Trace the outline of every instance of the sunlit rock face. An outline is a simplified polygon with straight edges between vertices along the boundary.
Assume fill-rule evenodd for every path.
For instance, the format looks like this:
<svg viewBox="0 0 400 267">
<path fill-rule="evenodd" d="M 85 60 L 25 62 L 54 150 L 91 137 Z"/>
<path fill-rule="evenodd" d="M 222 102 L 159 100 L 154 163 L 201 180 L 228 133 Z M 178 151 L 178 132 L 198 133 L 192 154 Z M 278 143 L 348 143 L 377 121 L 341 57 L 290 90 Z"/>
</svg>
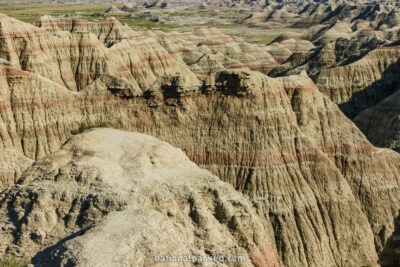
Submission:
<svg viewBox="0 0 400 267">
<path fill-rule="evenodd" d="M 179 235 L 177 251 L 184 251 L 186 244 L 192 250 L 245 254 L 256 266 L 360 266 L 376 263 L 386 241 L 394 229 L 393 219 L 397 216 L 400 204 L 399 184 L 400 156 L 394 151 L 373 146 L 360 131 L 327 96 L 323 94 L 305 72 L 287 77 L 271 78 L 262 73 L 268 64 L 277 64 L 269 53 L 257 52 L 259 48 L 211 30 L 201 29 L 189 34 L 134 32 L 113 19 L 97 24 L 85 22 L 54 21 L 44 17 L 37 27 L 2 16 L 0 25 L 15 25 L 3 31 L 1 55 L 5 60 L 0 65 L 0 146 L 37 163 L 27 162 L 18 174 L 10 173 L 15 181 L 22 177 L 18 184 L 2 192 L 0 205 L 9 231 L 4 232 L 7 249 L 18 252 L 23 245 L 32 249 L 25 252 L 31 256 L 64 238 L 93 224 L 99 225 L 87 231 L 88 243 L 78 237 L 50 250 L 55 263 L 70 261 L 84 265 L 93 259 L 89 254 L 77 255 L 77 247 L 83 251 L 96 242 L 103 232 L 111 231 L 120 218 L 140 217 L 143 222 L 152 217 L 157 225 L 167 216 L 155 208 L 165 202 L 156 189 L 167 190 L 165 198 L 181 200 L 183 204 L 172 204 L 182 218 L 165 220 L 165 227 L 171 230 L 164 236 L 154 234 L 151 238 L 165 240 L 168 234 Z M 180 152 L 178 157 L 167 149 L 165 157 L 188 162 L 188 174 L 182 169 L 183 182 L 167 179 L 173 188 L 163 185 L 155 178 L 146 188 L 143 176 L 133 176 L 136 167 L 122 164 L 134 158 L 135 147 L 124 154 L 130 143 L 118 143 L 118 149 L 102 147 L 113 140 L 113 131 L 104 129 L 104 137 L 98 138 L 93 130 L 64 144 L 81 124 L 97 125 L 103 122 L 112 127 L 152 135 L 183 150 L 192 163 Z M 170 246 L 164 242 L 148 244 L 149 251 L 166 251 Z M 143 156 L 136 164 L 138 169 L 153 165 L 152 160 Z M 227 234 L 216 240 L 204 233 L 213 230 Z M 193 191 L 200 192 L 199 204 L 188 195 L 193 182 Z M 140 192 L 128 192 L 135 183 L 144 183 Z M 231 185 L 219 181 L 209 173 L 196 167 L 194 162 Z M 135 235 L 127 235 L 127 242 L 134 245 L 137 239 Z M 61 188 L 71 188 L 71 196 L 63 195 Z M 117 131 L 118 141 L 131 138 Z M 205 178 L 190 173 L 192 168 L 204 174 Z M 220 204 L 230 212 L 219 212 L 219 201 L 229 204 Z M 182 166 L 173 160 L 166 168 Z M 142 228 L 138 222 L 126 231 Z M 98 198 L 92 199 L 93 190 L 98 190 Z M 145 209 L 141 215 L 135 212 L 137 207 Z M 250 60 L 254 51 L 259 61 Z M 44 204 L 38 201 L 43 191 Z M 36 260 L 41 261 L 43 254 L 38 253 Z M 82 138 L 90 144 L 90 149 L 83 143 Z M 121 182 L 119 187 L 107 186 Z M 141 233 L 152 230 L 151 225 Z M 25 210 L 32 203 L 33 210 Z M 74 198 L 77 206 L 71 207 Z M 211 37 L 218 36 L 218 43 Z M 14 218 L 6 213 L 11 210 Z M 136 205 L 132 210 L 129 203 Z M 129 186 L 122 187 L 129 180 Z"/>
</svg>

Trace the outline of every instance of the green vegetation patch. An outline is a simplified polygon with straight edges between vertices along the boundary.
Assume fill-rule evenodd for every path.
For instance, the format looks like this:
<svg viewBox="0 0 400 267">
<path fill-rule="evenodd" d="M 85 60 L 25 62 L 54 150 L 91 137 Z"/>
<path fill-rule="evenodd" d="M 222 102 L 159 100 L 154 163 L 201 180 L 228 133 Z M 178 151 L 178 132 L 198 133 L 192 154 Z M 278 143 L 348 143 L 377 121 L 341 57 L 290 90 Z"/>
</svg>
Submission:
<svg viewBox="0 0 400 267">
<path fill-rule="evenodd" d="M 165 31 L 169 31 L 179 26 L 175 24 L 163 24 L 149 21 L 145 18 L 145 14 L 125 13 L 104 13 L 111 5 L 103 4 L 87 4 L 63 5 L 41 4 L 30 4 L 26 5 L 18 4 L 0 4 L 0 13 L 2 13 L 28 23 L 31 23 L 39 19 L 43 15 L 50 15 L 54 17 L 68 15 L 76 15 L 80 18 L 89 20 L 90 21 L 96 21 L 104 19 L 109 16 L 115 16 L 121 23 L 125 23 L 131 27 L 134 27 L 148 29 L 157 29 Z"/>
<path fill-rule="evenodd" d="M 241 26 L 238 24 L 219 24 L 217 25 L 213 26 L 219 29 L 233 29 Z"/>
<path fill-rule="evenodd" d="M 30 264 L 30 260 L 28 259 L 22 258 L 18 258 L 14 256 L 10 256 L 4 261 L 0 261 L 0 267 L 26 267 Z"/>
<path fill-rule="evenodd" d="M 177 11 L 173 12 L 165 11 L 167 12 L 162 12 L 162 14 L 165 14 L 169 16 L 184 16 L 182 17 L 197 15 L 202 14 L 206 14 L 211 13 L 214 11 L 212 10 L 197 10 L 195 11 Z"/>
<path fill-rule="evenodd" d="M 107 128 L 109 127 L 107 123 L 105 122 L 101 122 L 101 123 L 93 125 L 83 124 L 81 124 L 79 128 L 76 130 L 72 130 L 71 133 L 72 134 L 74 135 L 79 134 L 89 129 L 96 128 Z M 1 265 L 0 267 L 2 267 Z"/>
<path fill-rule="evenodd" d="M 251 30 L 251 34 L 249 34 L 249 36 L 244 37 L 246 41 L 251 43 L 266 44 L 272 41 L 281 34 L 288 32 L 299 32 L 302 30 L 300 29 L 287 28 L 269 29 L 250 28 L 246 31 L 250 32 Z"/>
<path fill-rule="evenodd" d="M 110 5 L 91 4 L 81 5 L 65 5 L 43 4 L 0 4 L 0 13 L 6 14 L 6 15 L 14 17 L 22 21 L 26 22 L 31 23 L 38 19 L 43 15 L 47 14 L 48 15 L 57 16 L 77 13 L 77 14 L 85 16 L 89 16 L 96 13 L 103 13 Z"/>
</svg>

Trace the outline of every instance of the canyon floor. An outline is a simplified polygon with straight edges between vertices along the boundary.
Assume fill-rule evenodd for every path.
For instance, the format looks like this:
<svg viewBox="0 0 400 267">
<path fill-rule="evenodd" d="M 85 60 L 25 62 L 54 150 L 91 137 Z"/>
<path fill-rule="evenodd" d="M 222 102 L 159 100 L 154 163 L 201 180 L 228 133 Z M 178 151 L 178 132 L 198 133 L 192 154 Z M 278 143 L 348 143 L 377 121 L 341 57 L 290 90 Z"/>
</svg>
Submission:
<svg viewBox="0 0 400 267">
<path fill-rule="evenodd" d="M 308 266 L 400 266 L 400 4 L 393 0 L 369 1 L 356 0 L 300 1 L 229 0 L 123 1 L 43 1 L 35 3 L 27 1 L 0 2 L 0 266 Z M 169 261 L 179 255 L 182 261 Z M 199 259 L 182 260 L 183 256 Z"/>
</svg>

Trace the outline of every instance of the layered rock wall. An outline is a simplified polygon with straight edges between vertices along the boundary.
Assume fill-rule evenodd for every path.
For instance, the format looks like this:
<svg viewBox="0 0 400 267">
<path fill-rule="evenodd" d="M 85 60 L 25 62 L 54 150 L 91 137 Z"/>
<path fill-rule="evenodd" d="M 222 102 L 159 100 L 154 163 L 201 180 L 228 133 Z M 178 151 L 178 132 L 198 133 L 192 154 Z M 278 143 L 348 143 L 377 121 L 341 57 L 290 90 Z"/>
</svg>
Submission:
<svg viewBox="0 0 400 267">
<path fill-rule="evenodd" d="M 92 32 L 76 35 L 97 39 L 98 46 L 81 46 L 78 50 L 80 73 L 93 73 L 91 68 L 99 62 L 107 64 L 108 72 L 100 72 L 89 79 L 76 74 L 73 79 L 76 90 L 56 78 L 64 76 L 62 68 L 54 68 L 61 73 L 52 77 L 46 67 L 22 70 L 17 59 L 1 66 L 1 117 L 0 146 L 5 149 L 12 149 L 32 159 L 40 159 L 56 151 L 81 124 L 95 125 L 105 121 L 112 127 L 151 134 L 184 150 L 190 159 L 232 185 L 235 189 L 248 195 L 267 229 L 274 235 L 274 246 L 285 266 L 356 266 L 375 263 L 384 243 L 393 231 L 393 220 L 399 208 L 400 155 L 390 150 L 374 147 L 329 98 L 321 94 L 311 79 L 304 74 L 280 78 L 270 78 L 260 73 L 244 69 L 229 71 L 222 69 L 206 76 L 211 78 L 207 80 L 193 73 L 184 60 L 172 55 L 152 37 L 150 49 L 134 40 L 122 40 L 107 48 Z M 132 58 L 145 55 L 143 65 L 134 65 Z M 35 35 L 28 38 L 14 38 L 29 43 L 42 38 Z M 47 51 L 49 57 L 57 55 L 64 47 Z M 40 29 L 40 34 L 53 37 L 61 33 L 53 34 Z M 99 57 L 89 58 L 92 54 L 105 56 L 108 60 L 104 61 Z M 5 36 L 2 40 L 9 44 L 13 38 Z M 75 33 L 62 33 L 69 37 Z M 8 55 L 16 55 L 9 50 Z M 135 43 L 134 49 L 129 45 Z"/>
<path fill-rule="evenodd" d="M 382 147 L 388 147 L 400 152 L 400 108 L 399 104 L 400 98 L 400 92 L 397 92 L 382 101 L 376 105 L 360 113 L 354 120 L 357 126 L 366 134 L 367 138 L 376 145 Z"/>
</svg>

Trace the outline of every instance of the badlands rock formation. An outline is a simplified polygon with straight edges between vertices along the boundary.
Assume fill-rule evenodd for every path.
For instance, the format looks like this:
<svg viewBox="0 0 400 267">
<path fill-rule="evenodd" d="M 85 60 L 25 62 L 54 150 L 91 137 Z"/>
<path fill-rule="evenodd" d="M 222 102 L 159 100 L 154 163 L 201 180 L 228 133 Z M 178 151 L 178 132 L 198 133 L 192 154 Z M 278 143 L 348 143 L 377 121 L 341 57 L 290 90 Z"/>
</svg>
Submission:
<svg viewBox="0 0 400 267">
<path fill-rule="evenodd" d="M 11 252 L 29 256 L 90 225 L 86 238 L 77 237 L 37 254 L 35 258 L 40 263 L 50 254 L 55 262 L 87 264 L 98 261 L 87 250 L 90 245 L 104 241 L 98 237 L 105 233 L 112 234 L 119 217 L 141 219 L 127 230 L 131 235 L 124 237 L 132 245 L 143 237 L 132 234 L 136 228 L 142 228 L 140 222 L 151 216 L 160 222 L 164 217 L 152 210 L 164 200 L 150 197 L 159 193 L 154 186 L 161 186 L 158 180 L 150 177 L 148 191 L 144 189 L 146 182 L 129 174 L 134 168 L 128 164 L 118 167 L 118 160 L 130 156 L 121 148 L 129 144 L 118 144 L 122 151 L 104 153 L 122 179 L 114 181 L 109 174 L 114 170 L 104 170 L 103 152 L 110 150 L 100 145 L 111 137 L 105 137 L 94 143 L 84 137 L 95 135 L 97 130 L 72 139 L 61 151 L 43 160 L 47 156 L 58 150 L 82 123 L 95 125 L 105 121 L 112 127 L 150 134 L 181 148 L 193 161 L 232 185 L 239 193 L 233 192 L 228 185 L 220 183 L 230 199 L 241 198 L 239 211 L 252 216 L 242 223 L 244 228 L 215 222 L 212 205 L 207 204 L 204 211 L 183 192 L 182 186 L 195 180 L 190 173 L 165 196 L 169 199 L 179 199 L 200 210 L 194 213 L 176 212 L 183 218 L 163 221 L 169 230 L 165 235 L 153 233 L 152 238 L 165 240 L 167 234 L 178 234 L 186 243 L 177 244 L 177 252 L 187 243 L 192 250 L 217 253 L 217 243 L 227 252 L 244 252 L 257 265 L 279 264 L 275 252 L 285 266 L 360 266 L 376 263 L 387 239 L 394 231 L 394 221 L 400 207 L 400 155 L 392 150 L 374 147 L 358 129 L 327 96 L 323 95 L 305 72 L 287 77 L 271 78 L 259 72 L 276 62 L 264 49 L 211 30 L 202 29 L 190 34 L 135 32 L 112 18 L 97 25 L 86 21 L 54 20 L 45 16 L 34 26 L 3 16 L 0 20 L 2 25 L 0 79 L 0 146 L 39 161 L 24 173 L 19 183 L 2 193 L 2 208 L 6 243 L 1 254 Z M 148 243 L 149 252 L 134 252 L 145 262 L 146 253 L 166 251 L 168 244 L 161 242 Z M 200 231 L 213 228 L 228 235 L 218 241 Z M 180 228 L 173 223 L 191 222 L 201 224 L 199 233 L 192 234 L 190 225 Z M 218 202 L 219 195 L 200 193 L 200 203 Z M 137 193 L 128 191 L 132 186 L 111 185 L 131 179 L 139 185 Z M 72 157 L 73 145 L 85 147 L 87 141 L 89 149 L 82 148 Z M 96 198 L 90 190 L 106 186 Z M 71 195 L 63 195 L 59 187 L 72 189 Z M 39 192 L 45 192 L 43 203 L 55 203 L 52 207 L 41 203 Z M 215 178 L 207 174 L 212 184 L 209 188 L 218 187 Z M 151 159 L 145 158 L 142 166 L 151 166 Z M 209 37 L 210 32 L 218 36 L 218 43 Z M 136 214 L 135 208 L 144 208 L 143 213 Z M 125 248 L 119 247 L 122 255 L 127 255 Z M 194 183 L 199 192 L 203 185 Z M 21 245 L 32 250 L 20 250 Z M 121 199 L 114 196 L 121 191 Z M 121 255 L 121 261 L 130 259 Z M 143 233 L 152 229 L 150 224 Z M 85 251 L 82 256 L 75 251 Z M 114 240 L 107 240 L 112 247 Z M 228 234 L 232 230 L 239 235 Z M 107 213 L 103 220 L 97 220 Z"/>
<path fill-rule="evenodd" d="M 394 45 L 380 46 L 370 52 L 359 60 L 345 66 L 339 66 L 323 70 L 315 76 L 315 83 L 322 92 L 330 96 L 332 100 L 341 106 L 341 108 L 349 117 L 353 117 L 363 110 L 374 105 L 394 92 L 400 81 L 400 67 L 399 63 L 400 57 L 400 43 Z"/>
<path fill-rule="evenodd" d="M 46 47 L 50 49 L 64 44 L 65 49 L 55 49 L 60 53 L 61 62 L 53 61 L 57 58 L 47 59 L 52 63 L 57 74 L 45 73 L 40 74 L 58 82 L 71 90 L 80 90 L 94 80 L 99 73 L 106 73 L 126 80 L 143 91 L 150 88 L 161 76 L 172 76 L 176 73 L 182 74 L 187 82 L 184 86 L 188 88 L 200 85 L 204 78 L 204 74 L 208 74 L 225 69 L 255 70 L 267 73 L 278 64 L 269 53 L 255 45 L 249 44 L 239 38 L 225 35 L 216 29 L 198 28 L 192 33 L 183 33 L 173 32 L 168 34 L 161 32 L 135 32 L 114 18 L 108 18 L 103 23 L 97 24 L 77 19 L 64 20 L 54 19 L 48 16 L 44 16 L 34 24 L 46 30 L 43 37 L 36 35 L 31 38 L 38 39 L 31 44 L 36 46 L 34 55 L 30 54 L 29 59 L 33 61 L 37 58 L 49 57 L 45 55 Z M 23 27 L 25 33 L 29 36 L 33 31 L 29 24 Z M 16 53 L 28 53 L 23 46 L 18 45 Z M 4 24 L 15 24 L 11 18 L 4 18 Z M 27 65 L 21 69 L 36 72 Z M 58 77 L 61 73 L 69 73 L 68 77 Z M 86 51 L 86 55 L 78 54 L 81 49 Z M 5 57 L 12 57 L 11 52 Z M 47 43 L 39 47 L 41 42 Z M 67 58 L 67 62 L 62 61 Z"/>
<path fill-rule="evenodd" d="M 0 152 L 0 191 L 1 191 L 13 185 L 21 176 L 24 171 L 31 165 L 33 161 L 25 156 L 21 153 L 19 153 L 12 149 L 1 149 Z"/>
<path fill-rule="evenodd" d="M 280 36 L 269 46 L 273 56 L 278 55 L 275 60 L 282 62 L 281 53 L 273 52 L 272 47 L 280 47 L 291 38 L 299 47 L 303 47 L 303 51 L 299 49 L 286 58 L 287 59 L 268 73 L 272 76 L 280 76 L 296 74 L 306 71 L 321 91 L 333 101 L 339 105 L 341 109 L 348 117 L 353 118 L 362 111 L 376 104 L 393 93 L 400 82 L 399 72 L 400 48 L 399 43 L 400 37 L 399 32 L 400 26 L 384 30 L 375 29 L 370 25 L 366 28 L 360 29 L 356 27 L 351 28 L 352 25 L 358 25 L 357 22 L 349 23 L 336 21 L 333 25 L 316 26 L 301 34 L 291 35 L 287 34 Z M 302 44 L 303 39 L 309 39 L 316 45 L 315 49 Z"/>
<path fill-rule="evenodd" d="M 261 12 L 257 10 L 241 22 L 249 25 L 261 27 L 270 27 L 305 28 L 326 23 L 328 24 L 342 21 L 351 23 L 357 20 L 366 20 L 373 21 L 374 24 L 381 28 L 391 27 L 399 24 L 399 14 L 398 10 L 399 4 L 397 1 L 368 1 L 361 0 L 349 1 L 345 0 L 337 1 L 314 1 L 310 0 L 300 1 L 283 1 L 279 0 L 277 1 L 271 0 Z"/>
<path fill-rule="evenodd" d="M 398 62 L 399 58 L 400 24 L 400 7 L 398 2 L 394 1 L 268 1 L 264 10 L 256 10 L 250 15 L 244 18 L 238 19 L 238 23 L 253 27 L 279 30 L 283 27 L 292 28 L 294 32 L 285 32 L 267 45 L 267 50 L 279 64 L 268 74 L 275 77 L 296 74 L 306 71 L 316 84 L 320 90 L 334 101 L 349 118 L 353 118 L 365 109 L 373 106 L 393 93 L 400 81 Z"/>
<path fill-rule="evenodd" d="M 395 230 L 391 236 L 389 238 L 382 254 L 380 258 L 379 263 L 382 267 L 394 267 L 399 265 L 400 259 L 400 216 L 395 219 Z"/>
<path fill-rule="evenodd" d="M 218 257 L 222 255 L 243 256 L 246 260 L 242 265 L 282 266 L 274 246 L 274 236 L 272 231 L 258 215 L 260 211 L 253 207 L 248 198 L 236 191 L 233 187 L 190 161 L 182 151 L 153 137 L 143 134 L 107 129 L 94 129 L 72 138 L 58 151 L 34 164 L 23 176 L 19 184 L 1 193 L 0 198 L 0 217 L 10 219 L 1 223 L 1 251 L 22 253 L 26 256 L 34 256 L 38 251 L 51 245 L 56 245 L 38 254 L 33 260 L 34 266 L 128 266 L 148 266 L 154 264 L 154 255 L 189 255 Z"/>
<path fill-rule="evenodd" d="M 372 142 L 378 146 L 391 148 L 400 152 L 400 104 L 400 90 L 398 92 L 387 98 L 378 104 L 360 113 L 354 120 L 356 124 L 366 135 Z"/>
</svg>

